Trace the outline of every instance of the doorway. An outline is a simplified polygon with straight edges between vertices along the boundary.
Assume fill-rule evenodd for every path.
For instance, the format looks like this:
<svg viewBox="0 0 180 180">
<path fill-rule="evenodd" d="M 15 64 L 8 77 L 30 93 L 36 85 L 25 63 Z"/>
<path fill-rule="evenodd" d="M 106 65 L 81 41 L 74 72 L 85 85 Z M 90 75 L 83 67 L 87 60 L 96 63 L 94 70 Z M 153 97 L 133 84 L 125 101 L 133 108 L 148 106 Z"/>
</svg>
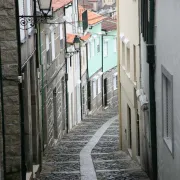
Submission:
<svg viewBox="0 0 180 180">
<path fill-rule="evenodd" d="M 104 81 L 104 105 L 106 108 L 107 104 L 107 78 L 105 78 Z"/>
<path fill-rule="evenodd" d="M 132 126 L 131 117 L 131 110 L 129 106 L 127 106 L 127 110 L 128 110 L 127 114 L 128 120 L 128 146 L 131 150 L 132 148 L 132 131 L 131 124 Z"/>
<path fill-rule="evenodd" d="M 54 139 L 58 139 L 58 135 L 57 120 L 57 99 L 56 95 L 57 95 L 56 91 L 56 87 L 53 91 L 53 107 L 54 121 L 53 127 L 54 129 Z"/>
<path fill-rule="evenodd" d="M 139 115 L 137 111 L 137 132 L 136 130 L 137 134 L 137 156 L 140 156 L 140 128 L 139 119 Z"/>
<path fill-rule="evenodd" d="M 64 76 L 61 80 L 62 90 L 62 99 L 61 97 L 62 103 L 61 102 L 62 109 L 61 107 L 62 111 L 62 127 L 64 131 L 65 129 L 65 118 L 66 120 L 65 115 L 66 110 L 65 101 L 65 87 L 64 89 L 65 85 L 64 87 L 65 80 Z"/>
<path fill-rule="evenodd" d="M 88 81 L 87 86 L 87 98 L 88 106 L 88 110 L 91 111 L 91 86 L 90 81 Z"/>
</svg>

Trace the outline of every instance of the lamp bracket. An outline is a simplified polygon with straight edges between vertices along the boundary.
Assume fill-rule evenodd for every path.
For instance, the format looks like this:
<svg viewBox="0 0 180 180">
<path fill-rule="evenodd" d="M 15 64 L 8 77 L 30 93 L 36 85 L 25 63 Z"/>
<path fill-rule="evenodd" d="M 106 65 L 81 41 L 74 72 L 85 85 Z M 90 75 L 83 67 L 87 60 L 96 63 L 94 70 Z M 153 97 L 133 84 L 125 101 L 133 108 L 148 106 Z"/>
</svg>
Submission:
<svg viewBox="0 0 180 180">
<path fill-rule="evenodd" d="M 19 16 L 20 29 L 27 30 L 35 26 L 35 18 L 38 25 L 38 23 L 41 23 L 46 24 L 48 19 L 54 18 L 53 17 L 53 15 L 48 16 L 48 15 L 35 16 L 31 16 L 21 15 L 23 16 Z"/>
</svg>

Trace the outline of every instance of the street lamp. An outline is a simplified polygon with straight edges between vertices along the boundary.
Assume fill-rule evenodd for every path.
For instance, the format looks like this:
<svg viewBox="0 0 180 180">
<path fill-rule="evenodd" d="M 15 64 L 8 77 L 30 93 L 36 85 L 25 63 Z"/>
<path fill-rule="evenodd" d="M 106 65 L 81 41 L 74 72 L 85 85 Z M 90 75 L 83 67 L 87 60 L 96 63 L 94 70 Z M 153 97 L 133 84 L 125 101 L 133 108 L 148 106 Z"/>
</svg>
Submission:
<svg viewBox="0 0 180 180">
<path fill-rule="evenodd" d="M 73 42 L 74 43 L 74 47 L 76 51 L 79 51 L 80 47 L 80 38 L 76 35 Z"/>
<path fill-rule="evenodd" d="M 79 36 L 78 38 L 77 34 L 74 38 L 73 43 L 70 45 L 73 45 L 74 48 L 71 48 L 75 50 L 73 52 L 73 50 L 69 52 L 66 52 L 66 58 L 70 58 L 71 57 L 76 53 L 80 51 L 80 41 L 81 43 L 80 38 Z"/>
<path fill-rule="evenodd" d="M 38 0 L 39 10 L 40 8 L 41 13 L 45 16 L 49 15 L 48 14 L 51 10 L 52 0 Z"/>
<path fill-rule="evenodd" d="M 34 14 L 32 16 L 19 14 L 19 20 L 21 27 L 20 25 L 20 29 L 26 30 L 33 27 L 36 23 L 40 23 L 41 21 L 41 23 L 46 22 L 48 18 L 52 18 L 53 17 L 52 0 L 37 0 L 38 2 L 39 9 L 40 13 L 40 15 L 36 15 L 36 2 L 37 1 L 33 0 L 34 2 Z M 28 24 L 28 28 L 27 26 Z"/>
</svg>

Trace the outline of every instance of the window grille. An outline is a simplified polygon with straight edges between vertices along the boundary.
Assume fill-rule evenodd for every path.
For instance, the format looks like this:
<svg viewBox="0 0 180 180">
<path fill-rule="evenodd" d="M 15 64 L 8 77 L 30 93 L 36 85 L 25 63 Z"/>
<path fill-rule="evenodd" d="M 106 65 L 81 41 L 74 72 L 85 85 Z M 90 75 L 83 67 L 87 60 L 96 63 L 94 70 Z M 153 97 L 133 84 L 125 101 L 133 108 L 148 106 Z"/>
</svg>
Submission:
<svg viewBox="0 0 180 180">
<path fill-rule="evenodd" d="M 116 90 L 118 86 L 118 79 L 117 75 L 113 77 L 113 89 Z"/>
<path fill-rule="evenodd" d="M 163 134 L 164 140 L 166 143 L 170 151 L 172 152 L 173 148 L 173 78 L 167 70 L 162 66 L 162 107 L 163 129 Z"/>
</svg>

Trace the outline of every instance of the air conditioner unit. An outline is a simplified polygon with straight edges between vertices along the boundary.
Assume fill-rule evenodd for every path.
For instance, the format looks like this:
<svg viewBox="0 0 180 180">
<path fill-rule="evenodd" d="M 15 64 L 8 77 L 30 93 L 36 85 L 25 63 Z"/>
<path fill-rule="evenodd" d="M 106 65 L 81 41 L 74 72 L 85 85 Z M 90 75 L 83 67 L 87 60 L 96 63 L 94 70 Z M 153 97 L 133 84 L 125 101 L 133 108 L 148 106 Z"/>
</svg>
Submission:
<svg viewBox="0 0 180 180">
<path fill-rule="evenodd" d="M 144 94 L 143 89 L 139 89 L 136 91 L 136 95 L 138 99 L 139 97 L 139 96 Z"/>
<path fill-rule="evenodd" d="M 148 103 L 146 95 L 140 95 L 139 99 L 141 108 L 143 111 L 148 110 Z"/>
</svg>

